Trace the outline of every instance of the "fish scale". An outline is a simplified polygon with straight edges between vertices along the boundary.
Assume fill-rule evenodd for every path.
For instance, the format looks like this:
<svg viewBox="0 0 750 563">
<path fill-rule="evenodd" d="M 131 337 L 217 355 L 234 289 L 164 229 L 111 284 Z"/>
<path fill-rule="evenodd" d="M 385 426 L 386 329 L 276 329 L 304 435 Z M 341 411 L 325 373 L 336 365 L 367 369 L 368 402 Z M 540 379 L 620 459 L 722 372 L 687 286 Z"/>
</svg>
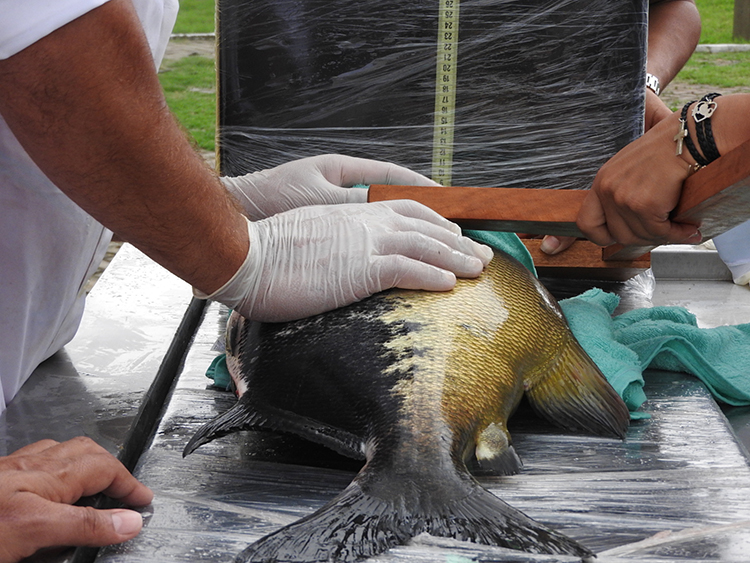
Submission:
<svg viewBox="0 0 750 563">
<path fill-rule="evenodd" d="M 240 391 L 237 404 L 199 429 L 185 448 L 185 456 L 206 442 L 232 432 L 250 429 L 290 432 L 367 462 L 345 491 L 314 513 L 255 542 L 237 556 L 237 562 L 352 562 L 377 554 L 423 533 L 539 553 L 591 556 L 591 552 L 573 540 L 527 517 L 483 488 L 470 473 L 507 474 L 521 469 L 506 423 L 525 393 L 536 411 L 562 427 L 623 439 L 629 418 L 628 410 L 572 335 L 557 302 L 524 266 L 499 250 L 479 279 L 459 280 L 453 291 L 441 293 L 393 289 L 328 313 L 288 323 L 253 323 L 233 313 L 227 328 L 228 365 Z"/>
</svg>

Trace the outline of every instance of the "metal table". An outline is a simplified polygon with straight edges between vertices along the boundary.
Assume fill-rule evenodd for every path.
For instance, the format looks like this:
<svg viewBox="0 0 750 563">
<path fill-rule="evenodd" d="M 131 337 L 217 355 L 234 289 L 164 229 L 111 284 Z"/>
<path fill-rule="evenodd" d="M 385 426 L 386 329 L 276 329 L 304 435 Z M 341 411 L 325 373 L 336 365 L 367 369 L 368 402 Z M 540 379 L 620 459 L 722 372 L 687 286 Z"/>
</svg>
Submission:
<svg viewBox="0 0 750 563">
<path fill-rule="evenodd" d="M 209 387 L 204 372 L 216 353 L 214 346 L 226 316 L 221 305 L 190 301 L 190 288 L 126 245 L 92 292 L 81 330 L 65 351 L 44 363 L 0 419 L 0 446 L 4 454 L 44 436 L 61 440 L 84 433 L 135 466 L 134 473 L 157 493 L 142 533 L 130 542 L 98 551 L 77 549 L 35 560 L 120 562 L 159 561 L 228 561 L 250 542 L 315 510 L 348 484 L 358 464 L 294 438 L 247 432 L 216 440 L 183 460 L 182 447 L 198 426 L 233 403 L 232 394 Z M 726 416 L 699 381 L 688 375 L 650 370 L 646 373 L 649 420 L 633 422 L 625 442 L 563 433 L 525 411 L 517 414 L 510 424 L 516 447 L 525 464 L 520 475 L 479 480 L 495 494 L 532 517 L 570 535 L 598 553 L 600 562 L 746 561 L 750 540 L 750 469 L 746 455 L 750 426 L 748 409 L 727 409 Z M 695 313 L 704 327 L 750 322 L 750 290 L 725 280 L 665 279 L 676 263 L 695 259 L 692 252 L 677 248 L 678 254 L 653 258 L 658 278 L 651 302 L 655 305 L 683 305 Z M 422 536 L 375 559 L 394 562 L 523 561 L 572 561 L 576 558 L 529 555 L 502 549 Z M 599 283 L 577 280 L 552 289 L 560 298 Z M 643 305 L 625 298 L 624 307 Z"/>
</svg>

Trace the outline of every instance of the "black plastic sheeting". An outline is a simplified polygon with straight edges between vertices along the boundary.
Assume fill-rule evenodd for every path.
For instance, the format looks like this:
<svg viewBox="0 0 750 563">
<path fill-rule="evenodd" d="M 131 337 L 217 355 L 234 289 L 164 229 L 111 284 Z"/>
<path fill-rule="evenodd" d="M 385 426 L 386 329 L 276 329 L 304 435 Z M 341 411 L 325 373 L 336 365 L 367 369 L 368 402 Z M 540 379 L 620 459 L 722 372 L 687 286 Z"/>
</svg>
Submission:
<svg viewBox="0 0 750 563">
<path fill-rule="evenodd" d="M 721 410 L 698 381 L 681 373 L 647 372 L 648 420 L 633 422 L 625 441 L 586 437 L 559 431 L 527 411 L 518 412 L 511 421 L 511 432 L 525 468 L 518 476 L 480 479 L 482 483 L 506 502 L 597 551 L 599 562 L 628 561 L 658 562 L 675 561 L 746 561 L 750 540 L 750 467 Z M 296 439 L 264 433 L 246 432 L 218 439 L 183 459 L 180 452 L 191 435 L 201 424 L 231 406 L 233 394 L 207 387 L 204 371 L 218 351 L 212 350 L 226 316 L 218 305 L 212 304 L 198 333 L 154 441 L 136 467 L 136 475 L 154 489 L 157 498 L 147 512 L 146 526 L 139 537 L 125 544 L 104 549 L 97 560 L 102 562 L 179 561 L 228 561 L 252 541 L 317 509 L 347 485 L 356 471 L 357 463 Z M 508 550 L 422 536 L 408 546 L 396 548 L 378 557 L 374 561 L 410 562 L 511 561 L 575 561 L 570 557 L 528 555 Z"/>
<path fill-rule="evenodd" d="M 332 152 L 396 162 L 429 176 L 432 172 L 436 112 L 443 115 L 436 102 L 439 8 L 447 4 L 445 0 L 398 2 L 378 0 L 220 0 L 218 17 L 220 162 L 223 174 L 234 175 L 270 167 L 298 158 Z M 610 156 L 642 133 L 645 81 L 647 0 L 462 0 L 451 3 L 457 12 L 451 32 L 457 34 L 457 53 L 450 63 L 456 66 L 452 180 L 449 185 L 576 189 L 588 188 L 597 170 Z"/>
</svg>

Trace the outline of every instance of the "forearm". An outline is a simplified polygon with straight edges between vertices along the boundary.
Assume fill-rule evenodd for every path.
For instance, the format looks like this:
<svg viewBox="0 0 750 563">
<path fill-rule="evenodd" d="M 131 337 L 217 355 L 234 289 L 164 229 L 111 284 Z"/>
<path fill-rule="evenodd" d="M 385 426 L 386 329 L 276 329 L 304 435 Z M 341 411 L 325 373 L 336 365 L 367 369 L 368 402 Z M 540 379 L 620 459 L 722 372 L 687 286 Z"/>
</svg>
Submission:
<svg viewBox="0 0 750 563">
<path fill-rule="evenodd" d="M 733 94 L 716 98 L 717 109 L 711 118 L 713 135 L 720 154 L 725 154 L 746 141 L 750 139 L 750 94 Z M 691 130 L 691 134 L 695 135 L 694 126 Z M 750 163 L 748 163 L 748 174 L 750 174 Z"/>
<path fill-rule="evenodd" d="M 208 293 L 220 287 L 239 267 L 248 251 L 246 222 L 216 177 L 198 156 L 166 106 L 149 51 L 134 11 L 128 0 L 111 0 L 0 64 L 0 112 L 30 156 L 58 187 L 95 218 L 177 275 Z"/>
<path fill-rule="evenodd" d="M 710 119 L 712 134 L 719 154 L 724 155 L 750 139 L 750 94 L 732 94 L 715 98 L 716 109 Z M 691 114 L 697 105 L 693 102 L 688 108 L 686 115 L 685 125 L 694 148 L 701 155 L 705 157 L 698 139 L 695 121 Z M 682 111 L 681 107 L 670 116 L 667 134 L 676 133 L 680 130 L 679 122 Z M 682 160 L 693 166 L 697 162 L 687 147 L 687 143 L 683 141 Z M 664 142 L 675 147 L 675 141 L 673 137 L 672 140 Z M 750 174 L 750 163 L 748 163 L 748 174 Z"/>
<path fill-rule="evenodd" d="M 650 3 L 649 10 L 648 51 L 647 70 L 658 78 L 662 89 L 670 83 L 688 60 L 694 51 L 700 37 L 701 27 L 700 15 L 693 0 L 664 0 Z"/>
</svg>

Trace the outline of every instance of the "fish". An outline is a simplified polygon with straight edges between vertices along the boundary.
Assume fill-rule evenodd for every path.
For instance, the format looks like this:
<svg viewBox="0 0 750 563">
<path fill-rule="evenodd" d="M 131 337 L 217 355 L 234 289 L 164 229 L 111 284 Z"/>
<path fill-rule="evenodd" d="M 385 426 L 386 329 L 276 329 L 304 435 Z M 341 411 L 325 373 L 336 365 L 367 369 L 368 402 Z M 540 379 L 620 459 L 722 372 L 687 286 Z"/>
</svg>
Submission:
<svg viewBox="0 0 750 563">
<path fill-rule="evenodd" d="M 252 543 L 234 559 L 238 562 L 355 562 L 380 554 L 422 533 L 541 554 L 566 554 L 590 560 L 594 553 L 576 541 L 532 519 L 483 487 L 474 475 L 516 474 L 522 467 L 508 431 L 508 419 L 525 396 L 535 411 L 562 428 L 624 440 L 629 422 L 629 410 L 574 337 L 556 300 L 528 269 L 503 251 L 498 251 L 479 278 L 458 280 L 453 291 L 443 292 L 391 289 L 339 309 L 296 321 L 280 323 L 253 323 L 233 312 L 226 329 L 227 367 L 236 383 L 238 400 L 230 409 L 202 426 L 185 445 L 184 456 L 210 441 L 233 432 L 250 429 L 292 433 L 365 463 L 345 490 L 315 512 Z"/>
</svg>

